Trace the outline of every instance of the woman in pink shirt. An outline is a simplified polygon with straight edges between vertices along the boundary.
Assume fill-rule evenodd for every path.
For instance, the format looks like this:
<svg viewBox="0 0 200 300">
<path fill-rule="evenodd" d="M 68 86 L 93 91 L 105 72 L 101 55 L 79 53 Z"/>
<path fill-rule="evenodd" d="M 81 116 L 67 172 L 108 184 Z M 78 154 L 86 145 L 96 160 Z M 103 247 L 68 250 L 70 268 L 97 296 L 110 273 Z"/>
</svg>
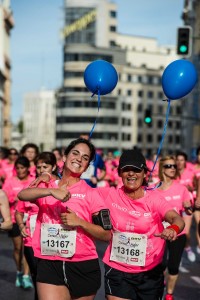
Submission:
<svg viewBox="0 0 200 300">
<path fill-rule="evenodd" d="M 29 160 L 25 157 L 19 157 L 15 163 L 15 167 L 17 175 L 6 179 L 6 180 L 3 186 L 3 189 L 7 195 L 9 200 L 10 209 L 13 226 L 12 230 L 9 231 L 9 235 L 12 239 L 13 244 L 14 248 L 14 252 L 13 254 L 15 262 L 17 268 L 16 281 L 15 283 L 16 287 L 31 288 L 33 287 L 29 275 L 29 268 L 23 254 L 23 244 L 22 239 L 18 225 L 15 218 L 15 213 L 18 200 L 17 194 L 24 188 L 28 186 L 33 179 L 29 176 L 29 165 L 30 167 Z"/>
<path fill-rule="evenodd" d="M 34 250 L 34 255 L 38 258 L 37 269 L 37 289 L 40 300 L 45 300 L 52 299 L 56 300 L 65 299 L 65 300 L 76 299 L 93 300 L 97 291 L 101 284 L 101 275 L 96 248 L 94 242 L 94 238 L 108 241 L 111 236 L 110 230 L 106 230 L 102 227 L 92 223 L 95 214 L 97 219 L 100 211 L 106 207 L 96 189 L 91 188 L 85 181 L 80 179 L 81 174 L 86 170 L 91 160 L 94 159 L 95 149 L 93 145 L 87 140 L 80 138 L 72 141 L 66 149 L 64 155 L 64 164 L 63 175 L 60 180 L 51 179 L 49 183 L 41 183 L 39 187 L 26 189 L 20 192 L 18 196 L 21 200 L 35 202 L 39 209 L 32 245 Z"/>
<path fill-rule="evenodd" d="M 194 175 L 193 179 L 194 191 L 193 193 L 195 205 L 196 206 L 197 195 L 198 189 L 198 182 L 200 182 L 200 147 L 198 147 L 196 152 L 197 158 L 196 164 L 194 165 L 193 169 Z M 199 233 L 200 215 L 200 208 L 196 207 L 196 208 L 194 211 L 194 215 L 196 226 L 196 235 L 197 245 L 196 250 L 199 255 L 200 253 L 200 237 Z"/>
<path fill-rule="evenodd" d="M 186 187 L 190 193 L 191 205 L 190 205 L 192 208 L 194 202 L 193 197 L 193 189 L 194 191 L 193 182 L 193 178 L 194 174 L 190 167 L 188 169 L 187 166 L 187 154 L 183 152 L 178 152 L 176 156 L 176 162 L 179 175 L 176 180 L 178 182 Z M 190 262 L 194 262 L 196 260 L 196 256 L 190 245 L 190 234 L 192 223 L 193 218 L 193 214 L 189 215 L 185 213 L 183 213 L 183 218 L 185 223 L 186 237 L 186 244 L 185 249 L 187 256 L 187 257 Z"/>
<path fill-rule="evenodd" d="M 35 203 L 20 201 L 18 201 L 16 211 L 16 220 L 21 232 L 22 237 L 23 235 L 24 247 L 24 254 L 29 265 L 30 271 L 35 288 L 35 300 L 38 299 L 36 287 L 36 282 L 37 266 L 36 259 L 34 256 L 32 245 L 32 239 L 35 228 L 38 211 L 38 207 Z M 51 176 L 57 178 L 56 173 L 57 168 L 55 155 L 51 152 L 46 152 L 46 151 L 39 154 L 35 160 L 37 176 L 47 173 Z M 24 214 L 27 214 L 26 226 L 23 222 Z M 55 175 L 52 175 L 53 172 Z"/>
<path fill-rule="evenodd" d="M 104 188 L 98 189 L 101 196 L 104 197 L 106 205 L 110 211 L 113 228 L 112 233 L 113 233 L 112 240 L 106 250 L 103 260 L 105 264 L 105 292 L 108 300 L 135 299 L 152 300 L 161 299 L 163 294 L 164 286 L 164 279 L 162 261 L 165 248 L 165 240 L 172 241 L 176 240 L 177 236 L 184 228 L 184 223 L 181 217 L 171 207 L 160 194 L 157 190 L 145 190 L 147 172 L 148 172 L 145 159 L 141 152 L 136 148 L 131 150 L 127 150 L 123 152 L 120 158 L 118 170 L 123 182 L 123 186 L 119 189 L 113 188 Z M 165 220 L 171 224 L 165 230 L 162 223 Z"/>
<path fill-rule="evenodd" d="M 27 157 L 30 163 L 29 173 L 33 180 L 36 176 L 36 171 L 35 160 L 37 156 L 39 153 L 39 149 L 37 145 L 33 143 L 27 143 L 22 147 L 20 151 L 20 155 L 23 156 Z"/>
<path fill-rule="evenodd" d="M 4 175 L 4 180 L 11 177 L 16 176 L 16 171 L 14 167 L 15 162 L 19 155 L 17 150 L 14 148 L 10 148 L 8 153 L 8 157 L 7 158 L 2 160 L 1 163 L 1 168 Z"/>
<path fill-rule="evenodd" d="M 0 221 L 0 230 L 11 230 L 12 228 L 12 224 L 10 212 L 9 206 L 9 202 L 6 193 L 2 190 L 0 190 L 0 213 L 3 219 L 1 223 Z"/>
<path fill-rule="evenodd" d="M 187 215 L 193 213 L 187 208 L 191 208 L 190 195 L 188 189 L 184 186 L 174 180 L 178 175 L 177 166 L 175 160 L 173 156 L 167 156 L 160 159 L 159 164 L 159 178 L 162 184 L 158 189 L 158 191 L 165 199 L 169 204 L 181 217 L 186 210 Z M 178 236 L 176 240 L 172 242 L 167 240 L 166 249 L 166 264 L 168 269 L 167 284 L 167 293 L 164 300 L 172 300 L 174 299 L 173 295 L 178 277 L 179 267 L 184 249 L 186 242 L 186 233 L 184 229 Z M 169 226 L 169 223 L 165 223 L 164 226 Z"/>
</svg>

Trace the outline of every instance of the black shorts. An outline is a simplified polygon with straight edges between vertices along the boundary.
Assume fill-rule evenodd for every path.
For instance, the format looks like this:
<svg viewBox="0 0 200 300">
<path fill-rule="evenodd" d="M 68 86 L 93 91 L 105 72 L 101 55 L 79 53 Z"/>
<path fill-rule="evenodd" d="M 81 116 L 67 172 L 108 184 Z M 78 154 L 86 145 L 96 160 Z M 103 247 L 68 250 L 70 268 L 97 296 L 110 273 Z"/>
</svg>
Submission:
<svg viewBox="0 0 200 300">
<path fill-rule="evenodd" d="M 163 295 L 164 289 L 164 279 L 163 268 L 161 264 L 150 270 L 145 272 L 135 273 L 130 273 L 119 271 L 105 264 L 105 291 L 106 295 L 110 295 L 122 298 L 134 300 L 140 299 L 145 300 L 161 300 Z"/>
<path fill-rule="evenodd" d="M 21 236 L 21 235 L 18 224 L 17 223 L 13 223 L 13 225 L 12 229 L 8 231 L 8 236 L 12 238 L 16 237 Z"/>
<path fill-rule="evenodd" d="M 71 297 L 77 298 L 86 296 L 95 295 L 100 287 L 101 285 L 101 273 L 98 259 L 76 262 L 66 262 L 57 260 L 53 261 L 44 259 L 38 259 L 37 264 L 37 274 L 36 281 L 38 282 L 56 285 L 64 285 L 68 287 Z"/>
</svg>

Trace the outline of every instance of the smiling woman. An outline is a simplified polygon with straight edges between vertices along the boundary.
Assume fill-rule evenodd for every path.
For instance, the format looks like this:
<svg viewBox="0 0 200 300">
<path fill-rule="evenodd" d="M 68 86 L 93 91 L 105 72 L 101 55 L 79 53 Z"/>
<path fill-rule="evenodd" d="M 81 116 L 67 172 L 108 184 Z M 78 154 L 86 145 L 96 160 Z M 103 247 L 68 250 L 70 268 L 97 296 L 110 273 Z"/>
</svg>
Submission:
<svg viewBox="0 0 200 300">
<path fill-rule="evenodd" d="M 94 239 L 97 238 L 101 240 L 107 241 L 111 238 L 110 230 L 105 230 L 103 226 L 97 225 L 92 223 L 93 216 L 98 215 L 101 211 L 105 212 L 105 205 L 97 190 L 90 187 L 85 181 L 80 179 L 81 174 L 86 170 L 91 160 L 94 160 L 95 148 L 87 139 L 80 138 L 71 142 L 66 149 L 64 153 L 64 164 L 62 177 L 59 181 L 54 178 L 50 178 L 48 174 L 42 175 L 45 182 L 40 183 L 38 187 L 34 187 L 25 189 L 18 194 L 19 200 L 35 202 L 39 208 L 33 240 L 33 245 L 34 255 L 38 258 L 37 269 L 37 285 L 38 295 L 40 300 L 54 299 L 55 300 L 64 299 L 68 300 L 73 299 L 81 299 L 90 300 L 94 299 L 95 295 L 101 284 L 101 274 Z M 35 182 L 36 186 L 42 179 L 41 178 Z"/>
<path fill-rule="evenodd" d="M 145 158 L 138 149 L 131 149 L 123 152 L 120 158 L 119 163 L 118 172 L 122 179 L 124 185 L 120 189 L 110 188 L 98 188 L 100 195 L 104 197 L 106 206 L 109 208 L 113 227 L 112 234 L 112 238 L 106 251 L 103 260 L 105 264 L 105 291 L 108 300 L 129 299 L 138 299 L 149 300 L 162 299 L 164 287 L 164 281 L 162 261 L 165 248 L 165 240 L 173 242 L 184 227 L 184 223 L 180 216 L 178 215 L 158 192 L 157 190 L 145 190 L 147 169 Z M 164 229 L 162 221 L 168 221 L 170 226 Z"/>
<path fill-rule="evenodd" d="M 181 217 L 185 212 L 190 215 L 192 213 L 191 209 L 190 196 L 189 192 L 185 186 L 175 181 L 179 174 L 175 159 L 173 156 L 166 156 L 161 158 L 159 162 L 159 177 L 163 184 L 158 188 L 158 192 L 165 198 L 166 202 L 170 205 L 172 209 L 179 213 Z M 185 229 L 178 234 L 178 238 L 172 242 L 167 241 L 166 248 L 163 265 L 167 266 L 168 274 L 166 278 L 167 284 L 167 294 L 165 299 L 168 300 L 168 299 L 173 300 L 173 293 L 175 289 L 177 278 L 178 280 L 179 267 L 186 242 L 186 233 Z M 165 227 L 169 225 L 165 223 Z"/>
</svg>

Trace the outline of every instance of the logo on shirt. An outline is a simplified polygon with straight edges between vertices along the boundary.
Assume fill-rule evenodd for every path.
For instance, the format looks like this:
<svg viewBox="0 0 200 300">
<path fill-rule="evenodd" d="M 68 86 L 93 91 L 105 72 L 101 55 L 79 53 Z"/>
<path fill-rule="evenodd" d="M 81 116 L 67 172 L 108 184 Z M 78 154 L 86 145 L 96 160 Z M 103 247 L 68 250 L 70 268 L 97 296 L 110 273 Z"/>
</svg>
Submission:
<svg viewBox="0 0 200 300">
<path fill-rule="evenodd" d="M 86 195 L 84 194 L 79 194 L 78 193 L 70 195 L 74 198 L 77 198 L 84 199 Z"/>
<path fill-rule="evenodd" d="M 148 213 L 144 213 L 144 217 L 151 217 L 151 212 L 146 212 Z"/>
<path fill-rule="evenodd" d="M 140 217 L 141 215 L 141 213 L 137 211 L 130 211 L 129 214 L 133 216 Z"/>
</svg>

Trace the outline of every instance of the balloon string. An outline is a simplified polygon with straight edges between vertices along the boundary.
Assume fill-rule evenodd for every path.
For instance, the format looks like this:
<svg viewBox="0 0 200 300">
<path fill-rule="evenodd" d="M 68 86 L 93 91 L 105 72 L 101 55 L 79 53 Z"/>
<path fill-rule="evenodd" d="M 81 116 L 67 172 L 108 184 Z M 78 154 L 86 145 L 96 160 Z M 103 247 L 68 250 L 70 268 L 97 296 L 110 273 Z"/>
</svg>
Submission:
<svg viewBox="0 0 200 300">
<path fill-rule="evenodd" d="M 149 181 L 151 180 L 152 174 L 154 170 L 159 156 L 162 146 L 166 132 L 169 116 L 170 108 L 170 99 L 166 100 L 168 101 L 168 105 L 166 114 L 166 118 L 163 131 L 162 136 L 159 147 L 157 153 L 155 161 L 152 169 L 149 176 Z M 147 187 L 146 189 L 148 189 Z"/>
<path fill-rule="evenodd" d="M 98 88 L 97 92 L 98 90 L 98 108 L 97 115 L 92 128 L 89 135 L 89 137 L 90 139 L 92 135 L 96 125 L 97 121 L 100 108 L 101 100 L 100 95 L 100 91 Z M 96 90 L 95 93 L 92 94 L 91 98 L 96 94 Z"/>
</svg>

